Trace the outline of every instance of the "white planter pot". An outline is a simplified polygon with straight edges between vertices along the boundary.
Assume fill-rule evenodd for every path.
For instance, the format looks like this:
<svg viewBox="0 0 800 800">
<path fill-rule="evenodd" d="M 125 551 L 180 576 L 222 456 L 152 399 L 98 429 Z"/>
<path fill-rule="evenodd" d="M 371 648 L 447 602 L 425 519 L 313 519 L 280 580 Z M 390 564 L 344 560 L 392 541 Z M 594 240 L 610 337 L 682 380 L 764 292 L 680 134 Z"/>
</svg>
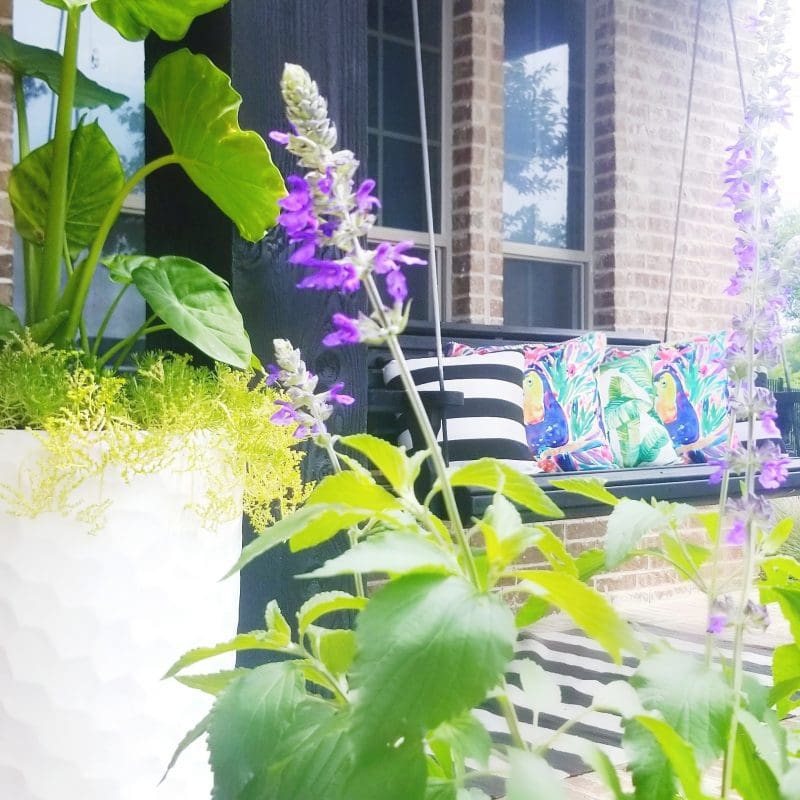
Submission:
<svg viewBox="0 0 800 800">
<path fill-rule="evenodd" d="M 241 548 L 241 518 L 213 532 L 203 530 L 185 511 L 197 482 L 185 473 L 136 477 L 129 485 L 110 475 L 80 488 L 88 498 L 111 498 L 105 529 L 91 536 L 85 526 L 50 512 L 35 518 L 14 517 L 0 508 L 0 799 L 17 800 L 205 800 L 210 796 L 211 776 L 203 741 L 188 749 L 163 784 L 157 786 L 181 737 L 208 712 L 212 697 L 160 677 L 187 649 L 226 640 L 237 633 L 239 579 L 219 580 L 237 558 Z M 16 485 L 45 450 L 31 433 L 4 430 L 0 434 L 0 485 Z M 201 665 L 200 673 L 233 667 L 232 655 Z"/>
</svg>

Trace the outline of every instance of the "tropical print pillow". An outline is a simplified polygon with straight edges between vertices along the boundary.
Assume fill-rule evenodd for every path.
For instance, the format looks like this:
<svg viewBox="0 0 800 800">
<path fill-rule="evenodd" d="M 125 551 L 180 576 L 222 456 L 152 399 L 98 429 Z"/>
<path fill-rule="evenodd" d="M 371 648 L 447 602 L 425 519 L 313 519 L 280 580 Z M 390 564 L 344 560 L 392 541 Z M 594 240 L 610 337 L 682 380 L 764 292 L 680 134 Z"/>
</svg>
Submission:
<svg viewBox="0 0 800 800">
<path fill-rule="evenodd" d="M 525 372 L 523 378 L 523 405 L 526 439 L 533 455 L 541 468 L 549 472 L 615 468 L 615 461 L 604 430 L 597 380 L 597 370 L 605 353 L 606 339 L 604 333 L 592 333 L 557 344 L 535 344 L 505 345 L 474 348 L 452 341 L 448 346 L 448 355 L 480 355 L 505 350 L 522 351 L 525 357 Z"/>
<path fill-rule="evenodd" d="M 628 357 L 643 356 L 650 365 L 655 396 L 653 407 L 658 417 L 669 434 L 676 451 L 683 463 L 704 463 L 724 456 L 727 441 L 730 415 L 728 379 L 725 357 L 727 333 L 723 331 L 676 344 L 659 344 L 631 352 Z"/>
<path fill-rule="evenodd" d="M 634 351 L 606 359 L 598 370 L 598 381 L 605 425 L 610 445 L 618 466 L 626 468 L 644 465 L 659 466 L 681 463 L 669 433 L 655 409 L 656 389 L 653 381 L 652 354 L 646 351 Z"/>
</svg>

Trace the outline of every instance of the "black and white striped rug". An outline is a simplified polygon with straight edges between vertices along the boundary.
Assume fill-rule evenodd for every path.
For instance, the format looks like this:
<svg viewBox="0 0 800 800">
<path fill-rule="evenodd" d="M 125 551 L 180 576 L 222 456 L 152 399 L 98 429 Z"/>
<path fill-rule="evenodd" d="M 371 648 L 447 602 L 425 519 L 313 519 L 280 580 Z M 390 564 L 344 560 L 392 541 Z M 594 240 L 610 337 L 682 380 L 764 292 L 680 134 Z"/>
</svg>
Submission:
<svg viewBox="0 0 800 800">
<path fill-rule="evenodd" d="M 507 676 L 510 696 L 518 715 L 523 736 L 532 744 L 542 744 L 568 720 L 585 711 L 603 685 L 630 677 L 634 672 L 638 663 L 635 658 L 625 658 L 622 665 L 615 664 L 607 653 L 579 630 L 522 633 L 517 646 L 517 653 Z M 622 730 L 619 717 L 615 714 L 591 711 L 560 737 L 545 757 L 563 778 L 590 771 L 579 754 L 587 740 L 604 750 L 615 765 L 624 765 L 626 759 L 621 743 Z M 519 667 L 525 659 L 532 660 L 553 676 L 561 691 L 561 704 L 546 713 L 540 713 L 534 727 L 532 707 L 520 688 Z M 671 631 L 653 624 L 635 624 L 639 640 L 646 646 L 650 642 L 665 641 L 676 650 L 701 655 L 704 651 L 704 635 Z M 771 686 L 772 647 L 747 644 L 744 663 L 746 671 L 766 686 Z M 474 712 L 497 741 L 511 742 L 505 720 L 497 707 L 491 703 Z M 732 646 L 729 642 L 720 641 L 717 648 L 723 656 L 730 656 Z"/>
</svg>

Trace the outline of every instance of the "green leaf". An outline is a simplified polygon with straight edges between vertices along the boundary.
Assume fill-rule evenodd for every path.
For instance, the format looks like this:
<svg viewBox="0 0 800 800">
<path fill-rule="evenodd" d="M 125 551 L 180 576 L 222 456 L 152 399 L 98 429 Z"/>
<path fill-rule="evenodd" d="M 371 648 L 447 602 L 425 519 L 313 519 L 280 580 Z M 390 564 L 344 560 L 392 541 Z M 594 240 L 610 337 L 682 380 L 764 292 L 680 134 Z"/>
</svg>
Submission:
<svg viewBox="0 0 800 800">
<path fill-rule="evenodd" d="M 179 162 L 191 179 L 236 225 L 242 237 L 251 242 L 259 241 L 268 229 L 274 226 L 279 211 L 277 200 L 286 195 L 283 180 L 273 164 L 265 142 L 256 132 L 240 130 L 238 119 L 241 96 L 231 88 L 230 78 L 203 55 L 194 55 L 183 49 L 164 57 L 155 67 L 145 87 L 145 100 L 171 144 Z M 110 5 L 121 0 L 107 0 Z"/>
<path fill-rule="evenodd" d="M 568 551 L 562 540 L 555 535 L 552 530 L 544 526 L 537 526 L 536 529 L 540 534 L 538 538 L 534 540 L 533 546 L 540 551 L 550 565 L 555 571 L 567 573 L 577 578 L 579 574 L 575 560 Z"/>
<path fill-rule="evenodd" d="M 632 774 L 636 800 L 676 800 L 676 782 L 669 760 L 650 731 L 634 719 L 625 724 L 622 743 L 628 758 L 628 768 Z"/>
<path fill-rule="evenodd" d="M 265 610 L 265 621 L 267 632 L 271 634 L 278 639 L 282 640 L 286 646 L 290 644 L 292 639 L 291 628 L 282 613 L 276 600 L 269 601 Z"/>
<path fill-rule="evenodd" d="M 734 755 L 733 778 L 733 786 L 745 800 L 782 800 L 777 776 L 759 753 L 747 726 L 740 721 L 737 730 Z"/>
<path fill-rule="evenodd" d="M 731 691 L 720 673 L 706 668 L 702 661 L 687 654 L 674 651 L 665 651 L 650 655 L 642 661 L 631 680 L 645 708 L 659 711 L 669 725 L 694 747 L 700 765 L 704 767 L 710 764 L 723 752 L 729 731 L 733 704 Z"/>
<path fill-rule="evenodd" d="M 92 243 L 109 207 L 124 185 L 124 172 L 117 152 L 100 126 L 94 122 L 87 125 L 79 125 L 72 134 L 68 170 L 65 232 L 70 252 L 75 255 Z M 54 154 L 54 145 L 52 140 L 30 153 L 12 169 L 8 187 L 9 197 L 13 208 L 16 228 L 22 238 L 36 245 L 44 244 L 47 213 L 50 202 L 50 183 Z"/>
<path fill-rule="evenodd" d="M 615 713 L 626 719 L 630 719 L 645 712 L 641 701 L 635 690 L 629 682 L 620 680 L 611 682 L 600 687 L 592 700 L 592 706 L 599 710 Z"/>
<path fill-rule="evenodd" d="M 169 762 L 159 784 L 163 782 L 182 754 L 191 744 L 207 733 L 211 717 L 209 713 L 193 728 L 185 735 L 178 745 Z"/>
<path fill-rule="evenodd" d="M 424 796 L 424 800 L 457 800 L 457 790 L 453 781 L 429 777 Z"/>
<path fill-rule="evenodd" d="M 173 41 L 183 38 L 192 22 L 195 18 L 225 5 L 229 0 L 181 0 L 177 2 L 158 0 L 94 0 L 92 8 L 98 17 L 113 27 L 124 37 L 132 41 L 143 40 L 152 29 L 161 39 Z M 84 4 L 92 0 L 83 0 Z"/>
<path fill-rule="evenodd" d="M 635 501 L 628 498 L 622 498 L 609 517 L 605 547 L 607 568 L 612 569 L 620 564 L 638 544 L 642 537 L 652 532 L 660 532 L 689 517 L 694 513 L 694 509 L 689 505 L 666 503 L 662 502 L 652 505 L 642 501 Z"/>
<path fill-rule="evenodd" d="M 623 792 L 616 768 L 607 753 L 595 745 L 586 743 L 586 747 L 581 747 L 580 756 L 592 769 L 597 776 L 612 793 L 614 800 L 626 800 L 631 796 Z"/>
<path fill-rule="evenodd" d="M 310 598 L 303 604 L 298 612 L 298 629 L 301 636 L 305 633 L 309 626 L 325 615 L 343 610 L 361 610 L 367 605 L 367 598 L 357 597 L 342 591 L 329 591 L 317 594 Z"/>
<path fill-rule="evenodd" d="M 30 76 L 44 81 L 55 94 L 60 94 L 63 57 L 53 50 L 42 48 L 17 41 L 3 30 L 0 34 L 0 64 L 4 65 L 17 76 Z M 74 105 L 78 108 L 90 109 L 105 105 L 115 111 L 130 98 L 124 95 L 104 87 L 89 79 L 81 72 L 77 70 Z"/>
<path fill-rule="evenodd" d="M 233 669 L 210 674 L 198 675 L 194 674 L 188 675 L 178 675 L 174 678 L 182 684 L 188 687 L 216 696 L 245 671 L 244 669 Z"/>
<path fill-rule="evenodd" d="M 356 641 L 354 631 L 346 629 L 328 629 L 311 625 L 307 632 L 314 654 L 327 668 L 333 675 L 343 675 L 350 669 L 356 650 Z"/>
<path fill-rule="evenodd" d="M 43 319 L 33 324 L 29 328 L 30 334 L 34 341 L 41 344 L 48 342 L 60 326 L 66 319 L 68 315 L 68 310 L 64 310 Z"/>
<path fill-rule="evenodd" d="M 457 758 L 474 760 L 479 766 L 486 768 L 489 762 L 492 744 L 490 735 L 480 721 L 473 716 L 471 712 L 465 712 L 460 715 L 443 723 L 436 728 L 428 739 L 433 742 L 441 741 L 447 744 L 449 748 L 457 753 Z"/>
<path fill-rule="evenodd" d="M 510 758 L 510 771 L 507 786 L 506 800 L 565 800 L 566 796 L 562 779 L 548 763 L 541 756 L 531 752 L 512 750 Z"/>
<path fill-rule="evenodd" d="M 0 341 L 12 339 L 14 334 L 21 335 L 23 331 L 23 327 L 18 317 L 13 308 L 4 305 L 0 305 Z"/>
<path fill-rule="evenodd" d="M 597 548 L 591 548 L 580 553 L 575 560 L 576 566 L 580 580 L 585 582 L 596 575 L 602 572 L 605 568 L 605 553 L 601 550 Z"/>
<path fill-rule="evenodd" d="M 206 659 L 225 653 L 236 652 L 243 650 L 261 650 L 282 651 L 286 645 L 284 637 L 277 634 L 260 631 L 254 631 L 249 633 L 239 634 L 232 639 L 210 647 L 198 647 L 187 652 L 173 664 L 164 676 L 164 678 L 172 677 L 187 667 Z"/>
<path fill-rule="evenodd" d="M 692 581 L 697 581 L 699 577 L 699 568 L 711 557 L 711 552 L 708 548 L 678 539 L 678 535 L 664 533 L 661 537 L 661 545 L 665 556 L 682 577 Z"/>
<path fill-rule="evenodd" d="M 777 704 L 777 713 L 783 717 L 794 708 L 800 706 L 800 698 L 793 698 L 800 690 L 800 647 L 795 644 L 788 644 L 777 647 L 774 651 L 772 668 L 773 680 L 773 688 L 770 694 L 770 702 Z"/>
<path fill-rule="evenodd" d="M 792 518 L 788 517 L 778 521 L 771 531 L 764 539 L 762 545 L 762 549 L 765 554 L 777 554 L 781 548 L 793 531 L 795 523 Z"/>
<path fill-rule="evenodd" d="M 796 763 L 780 778 L 780 794 L 781 800 L 796 800 L 800 795 L 800 763 Z"/>
<path fill-rule="evenodd" d="M 544 617 L 549 613 L 550 605 L 548 601 L 537 595 L 531 595 L 520 607 L 515 616 L 515 625 L 519 628 L 528 627 Z"/>
<path fill-rule="evenodd" d="M 594 478 L 565 478 L 550 481 L 551 485 L 555 487 L 571 493 L 580 495 L 604 504 L 612 506 L 616 506 L 619 502 L 618 498 L 605 488 L 605 481 Z"/>
<path fill-rule="evenodd" d="M 300 674 L 291 662 L 268 664 L 248 671 L 234 682 L 219 696 L 210 713 L 208 743 L 214 779 L 213 797 L 227 800 L 242 797 L 241 792 L 262 769 L 271 749 L 264 744 L 277 742 L 288 733 L 299 705 L 305 698 Z"/>
<path fill-rule="evenodd" d="M 601 594 L 587 586 L 572 575 L 544 570 L 526 570 L 515 573 L 518 578 L 532 584 L 537 595 L 570 616 L 580 628 L 607 650 L 617 663 L 621 663 L 622 649 L 634 654 L 640 654 L 642 650 L 630 627 L 617 613 L 606 599 Z"/>
<path fill-rule="evenodd" d="M 344 574 L 367 573 L 376 573 L 401 574 L 415 572 L 430 572 L 456 574 L 460 571 L 454 555 L 420 536 L 420 534 L 401 530 L 377 533 L 360 542 L 340 555 L 327 561 L 322 566 L 303 577 L 327 577 Z"/>
<path fill-rule="evenodd" d="M 412 574 L 396 579 L 379 590 L 359 617 L 357 624 L 358 651 L 352 668 L 351 685 L 356 690 L 355 713 L 364 736 L 387 742 L 395 741 L 400 736 L 416 736 L 473 707 L 484 699 L 489 690 L 499 682 L 512 655 L 516 634 L 511 613 L 498 597 L 480 593 L 461 577 Z"/>
<path fill-rule="evenodd" d="M 351 471 L 345 471 L 324 477 L 314 488 L 306 501 L 306 506 L 311 506 L 323 504 L 335 504 L 351 505 L 358 508 L 380 511 L 402 510 L 404 508 L 397 499 L 383 487 L 378 485 L 371 477 L 362 473 Z"/>
<path fill-rule="evenodd" d="M 311 542 L 308 546 L 328 540 L 341 531 L 372 516 L 374 512 L 369 509 L 353 509 L 343 505 L 311 506 L 306 505 L 280 520 L 243 548 L 241 556 L 224 577 L 227 577 L 239 571 L 254 559 L 273 547 L 294 537 L 302 537 L 303 542 Z"/>
<path fill-rule="evenodd" d="M 515 663 L 514 668 L 520 678 L 522 689 L 535 712 L 556 714 L 560 713 L 562 700 L 561 689 L 552 674 L 543 669 L 540 665 L 528 658 Z"/>
<path fill-rule="evenodd" d="M 357 434 L 343 437 L 337 442 L 357 451 L 371 461 L 380 471 L 397 494 L 413 494 L 414 483 L 419 474 L 422 463 L 427 456 L 427 451 L 419 451 L 409 458 L 405 453 L 405 449 L 394 446 L 385 440 L 368 434 Z"/>
<path fill-rule="evenodd" d="M 692 748 L 666 723 L 661 720 L 646 716 L 638 716 L 634 720 L 649 732 L 655 739 L 664 755 L 667 759 L 672 770 L 679 780 L 682 786 L 686 800 L 707 800 L 700 787 L 700 776 Z M 640 797 L 637 784 L 637 798 Z M 652 800 L 648 794 L 647 800 Z"/>
<path fill-rule="evenodd" d="M 110 279 L 121 284 L 133 284 L 132 272 L 136 269 L 142 266 L 148 266 L 153 267 L 157 266 L 158 260 L 149 256 L 124 254 L 120 254 L 104 258 L 100 262 L 108 269 Z"/>
<path fill-rule="evenodd" d="M 249 339 L 244 328 L 242 319 L 226 282 L 203 265 L 191 259 L 177 256 L 165 256 L 141 264 L 130 272 L 133 282 L 152 310 L 175 332 L 213 359 L 243 369 L 249 368 L 252 352 Z"/>
<path fill-rule="evenodd" d="M 471 486 L 483 488 L 498 492 L 513 501 L 548 519 L 563 518 L 563 513 L 537 484 L 528 476 L 523 475 L 501 461 L 489 458 L 482 458 L 454 471 L 450 477 L 450 482 L 453 487 L 464 486 Z M 439 490 L 438 480 L 433 491 Z"/>
<path fill-rule="evenodd" d="M 800 589 L 776 586 L 773 590 L 778 603 L 785 618 L 789 624 L 792 635 L 795 641 L 800 641 Z"/>
</svg>

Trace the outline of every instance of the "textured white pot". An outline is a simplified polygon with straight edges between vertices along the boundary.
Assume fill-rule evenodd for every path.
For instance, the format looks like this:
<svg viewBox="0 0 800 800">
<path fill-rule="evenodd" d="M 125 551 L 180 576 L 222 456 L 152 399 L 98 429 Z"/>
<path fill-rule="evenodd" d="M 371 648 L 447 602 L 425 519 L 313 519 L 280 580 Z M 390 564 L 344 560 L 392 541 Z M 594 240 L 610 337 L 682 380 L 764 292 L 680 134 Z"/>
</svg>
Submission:
<svg viewBox="0 0 800 800">
<path fill-rule="evenodd" d="M 111 498 L 105 529 L 91 536 L 82 525 L 51 512 L 32 519 L 13 516 L 0 507 L 0 799 L 19 800 L 207 800 L 212 780 L 203 741 L 190 746 L 162 785 L 158 785 L 171 755 L 183 735 L 208 712 L 211 697 L 160 676 L 187 649 L 232 638 L 238 625 L 239 579 L 218 580 L 236 560 L 241 548 L 241 518 L 227 523 L 214 532 L 206 531 L 185 510 L 199 482 L 186 473 L 137 477 L 129 485 L 111 475 L 80 488 L 89 498 Z M 31 433 L 4 430 L 0 434 L 0 485 L 16 485 L 46 451 Z M 205 672 L 233 667 L 232 655 L 201 664 Z"/>
</svg>

